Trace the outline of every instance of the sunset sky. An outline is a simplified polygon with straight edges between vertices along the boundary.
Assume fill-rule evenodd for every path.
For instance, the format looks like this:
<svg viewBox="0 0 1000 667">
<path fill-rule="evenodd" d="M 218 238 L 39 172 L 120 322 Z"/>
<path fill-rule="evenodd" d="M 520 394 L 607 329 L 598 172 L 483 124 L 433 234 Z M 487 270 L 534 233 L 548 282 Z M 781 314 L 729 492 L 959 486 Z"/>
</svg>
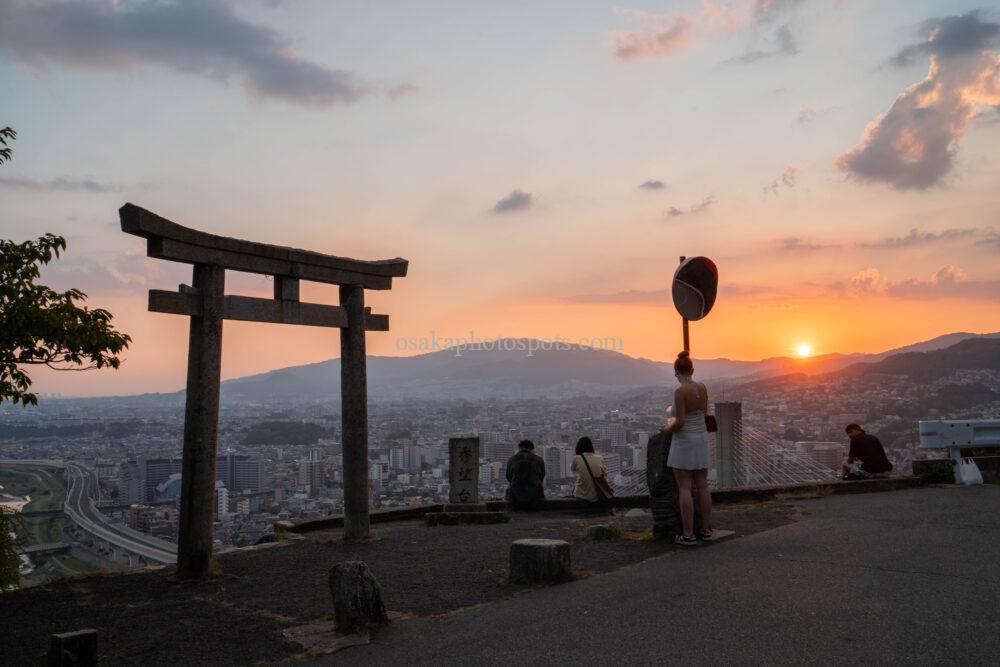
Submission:
<svg viewBox="0 0 1000 667">
<path fill-rule="evenodd" d="M 368 291 L 369 306 L 390 316 L 391 332 L 368 334 L 370 354 L 406 354 L 400 339 L 429 336 L 621 338 L 625 354 L 671 360 L 680 348 L 680 322 L 669 300 L 669 282 L 679 255 L 708 255 L 720 267 L 720 297 L 709 318 L 691 325 L 693 356 L 750 359 L 792 354 L 803 343 L 817 352 L 876 352 L 953 331 L 1000 331 L 1000 9 L 984 1 L 734 0 L 727 2 L 328 2 L 321 0 L 86 0 L 74 2 L 0 0 L 0 125 L 17 129 L 12 162 L 0 166 L 0 237 L 24 240 L 50 231 L 67 236 L 68 252 L 42 274 L 56 288 L 80 287 L 135 340 L 120 371 L 36 375 L 36 390 L 78 395 L 173 391 L 184 385 L 187 319 L 146 312 L 147 290 L 190 282 L 190 266 L 146 258 L 143 241 L 121 233 L 116 210 L 127 201 L 203 231 L 366 259 L 407 257 L 411 271 L 387 293 Z M 224 325 L 224 378 L 338 356 L 338 330 L 229 322 Z M 271 295 L 264 277 L 228 274 L 229 293 Z M 303 299 L 336 304 L 336 289 L 305 284 Z"/>
</svg>

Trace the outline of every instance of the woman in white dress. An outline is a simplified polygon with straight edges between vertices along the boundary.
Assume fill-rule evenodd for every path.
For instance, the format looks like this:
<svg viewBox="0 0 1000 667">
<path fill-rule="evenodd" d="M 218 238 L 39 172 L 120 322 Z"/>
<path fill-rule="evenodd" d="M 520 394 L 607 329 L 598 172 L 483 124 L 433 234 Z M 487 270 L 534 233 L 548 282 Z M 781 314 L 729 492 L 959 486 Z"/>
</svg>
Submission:
<svg viewBox="0 0 1000 667">
<path fill-rule="evenodd" d="M 696 545 L 698 539 L 711 540 L 711 497 L 707 482 L 709 455 L 707 431 L 705 416 L 708 409 L 708 393 L 705 385 L 693 380 L 694 367 L 688 352 L 682 351 L 674 362 L 675 375 L 680 385 L 675 391 L 674 408 L 675 417 L 666 425 L 665 432 L 672 434 L 671 443 L 667 464 L 672 468 L 678 487 L 683 533 L 675 537 L 675 542 L 684 546 Z M 694 533 L 692 485 L 699 489 L 700 525 L 698 532 Z"/>
</svg>

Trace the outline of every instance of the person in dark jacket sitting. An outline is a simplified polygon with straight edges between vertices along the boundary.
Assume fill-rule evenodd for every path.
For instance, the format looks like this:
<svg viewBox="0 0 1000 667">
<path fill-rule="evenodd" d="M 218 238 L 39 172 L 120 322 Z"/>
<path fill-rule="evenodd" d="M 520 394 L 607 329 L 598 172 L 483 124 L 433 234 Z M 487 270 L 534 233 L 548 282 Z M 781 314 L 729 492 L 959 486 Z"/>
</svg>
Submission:
<svg viewBox="0 0 1000 667">
<path fill-rule="evenodd" d="M 509 483 L 506 495 L 506 499 L 510 508 L 518 510 L 527 510 L 538 509 L 544 499 L 544 487 L 545 467 L 543 459 L 533 452 L 535 444 L 530 440 L 522 440 L 518 445 L 518 452 L 511 457 L 507 464 L 506 477 Z"/>
<path fill-rule="evenodd" d="M 850 447 L 848 455 L 842 466 L 845 479 L 862 479 L 887 476 L 892 469 L 892 465 L 887 458 L 883 446 L 877 437 L 867 434 L 858 424 L 852 423 L 847 426 L 845 430 L 850 439 Z"/>
</svg>

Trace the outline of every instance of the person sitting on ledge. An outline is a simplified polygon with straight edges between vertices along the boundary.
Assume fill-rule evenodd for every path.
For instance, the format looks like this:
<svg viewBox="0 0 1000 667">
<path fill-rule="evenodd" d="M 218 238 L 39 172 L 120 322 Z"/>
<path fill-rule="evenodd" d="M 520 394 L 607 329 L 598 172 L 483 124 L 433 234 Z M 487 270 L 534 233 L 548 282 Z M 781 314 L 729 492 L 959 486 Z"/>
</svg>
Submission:
<svg viewBox="0 0 1000 667">
<path fill-rule="evenodd" d="M 509 483 L 506 495 L 506 500 L 511 508 L 517 510 L 533 510 L 539 508 L 544 500 L 544 489 L 545 467 L 543 459 L 533 452 L 535 444 L 530 440 L 522 440 L 518 445 L 518 452 L 511 457 L 507 464 L 506 477 Z"/>
<path fill-rule="evenodd" d="M 594 479 L 607 475 L 607 469 L 602 457 L 596 454 L 592 440 L 586 436 L 582 436 L 578 441 L 575 450 L 575 455 L 571 465 L 571 470 L 578 476 L 573 493 L 574 497 L 590 502 L 595 503 L 605 500 L 596 487 Z"/>
<path fill-rule="evenodd" d="M 847 426 L 845 430 L 850 439 L 850 446 L 848 455 L 842 465 L 843 479 L 848 480 L 854 480 L 878 477 L 886 477 L 893 467 L 887 458 L 883 446 L 877 437 L 866 433 L 858 424 L 852 423 Z"/>
</svg>

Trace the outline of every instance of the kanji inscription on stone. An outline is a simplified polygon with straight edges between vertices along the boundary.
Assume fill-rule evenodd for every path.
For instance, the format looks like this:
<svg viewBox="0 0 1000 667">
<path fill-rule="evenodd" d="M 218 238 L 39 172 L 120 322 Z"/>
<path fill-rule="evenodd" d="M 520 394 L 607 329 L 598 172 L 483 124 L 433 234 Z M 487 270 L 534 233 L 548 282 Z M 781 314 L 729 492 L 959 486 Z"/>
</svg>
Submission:
<svg viewBox="0 0 1000 667">
<path fill-rule="evenodd" d="M 479 502 L 478 491 L 478 469 L 480 442 L 478 437 L 449 438 L 449 458 L 450 462 L 449 475 L 450 490 L 449 502 L 453 504 L 475 504 Z"/>
</svg>

